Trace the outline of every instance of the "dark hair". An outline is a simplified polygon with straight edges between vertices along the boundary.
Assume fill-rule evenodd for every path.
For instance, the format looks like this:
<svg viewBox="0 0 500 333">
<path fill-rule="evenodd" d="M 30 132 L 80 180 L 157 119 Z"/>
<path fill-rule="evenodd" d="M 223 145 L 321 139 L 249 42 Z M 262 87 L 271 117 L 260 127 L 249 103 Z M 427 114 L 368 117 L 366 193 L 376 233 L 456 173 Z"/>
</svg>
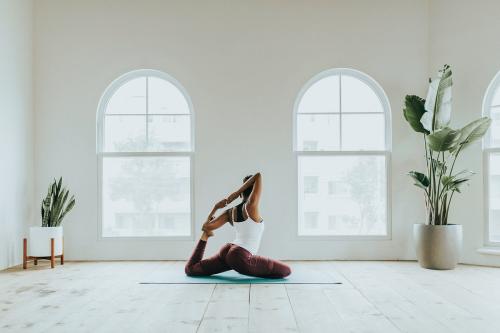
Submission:
<svg viewBox="0 0 500 333">
<path fill-rule="evenodd" d="M 242 192 L 242 196 L 244 201 L 246 201 L 250 195 L 253 189 L 253 185 L 249 187 Z M 248 175 L 243 178 L 243 183 L 244 183 L 254 175 Z"/>
</svg>

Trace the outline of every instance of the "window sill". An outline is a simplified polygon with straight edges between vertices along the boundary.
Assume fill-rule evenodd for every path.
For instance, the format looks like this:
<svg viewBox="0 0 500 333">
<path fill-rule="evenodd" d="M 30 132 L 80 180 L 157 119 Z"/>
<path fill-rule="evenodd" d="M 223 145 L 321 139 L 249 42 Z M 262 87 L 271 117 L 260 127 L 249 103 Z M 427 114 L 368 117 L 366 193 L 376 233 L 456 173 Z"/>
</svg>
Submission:
<svg viewBox="0 0 500 333">
<path fill-rule="evenodd" d="M 296 240 L 317 241 L 391 241 L 392 239 L 391 234 L 385 235 L 327 235 L 306 235 L 296 234 Z"/>
<path fill-rule="evenodd" d="M 477 249 L 477 252 L 483 254 L 492 255 L 496 255 L 500 256 L 500 247 L 484 247 Z"/>
<path fill-rule="evenodd" d="M 101 235 L 98 239 L 98 241 L 110 241 L 114 242 L 125 241 L 179 241 L 191 241 L 195 239 L 195 235 L 185 236 L 103 236 Z"/>
</svg>

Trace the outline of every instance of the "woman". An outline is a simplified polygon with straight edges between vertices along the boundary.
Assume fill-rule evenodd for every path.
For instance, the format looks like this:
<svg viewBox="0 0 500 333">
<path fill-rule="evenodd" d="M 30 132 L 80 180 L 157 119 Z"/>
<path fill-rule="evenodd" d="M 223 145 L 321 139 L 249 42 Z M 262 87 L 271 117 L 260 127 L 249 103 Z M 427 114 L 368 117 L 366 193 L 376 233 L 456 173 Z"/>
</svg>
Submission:
<svg viewBox="0 0 500 333">
<path fill-rule="evenodd" d="M 242 274 L 259 277 L 270 278 L 283 278 L 291 274 L 291 270 L 287 265 L 278 261 L 256 255 L 264 229 L 264 223 L 259 212 L 259 204 L 262 191 L 262 175 L 258 173 L 252 176 L 245 177 L 241 187 L 227 198 L 216 203 L 203 226 L 203 233 L 191 257 L 185 267 L 186 274 L 190 276 L 205 276 L 220 273 L 232 269 Z M 213 236 L 213 230 L 220 228 L 228 222 L 236 229 L 236 238 L 232 243 L 228 243 L 221 248 L 217 254 L 207 259 L 202 259 L 208 238 Z M 214 219 L 215 212 L 234 201 L 237 197 L 242 197 L 242 202 L 226 211 Z"/>
</svg>

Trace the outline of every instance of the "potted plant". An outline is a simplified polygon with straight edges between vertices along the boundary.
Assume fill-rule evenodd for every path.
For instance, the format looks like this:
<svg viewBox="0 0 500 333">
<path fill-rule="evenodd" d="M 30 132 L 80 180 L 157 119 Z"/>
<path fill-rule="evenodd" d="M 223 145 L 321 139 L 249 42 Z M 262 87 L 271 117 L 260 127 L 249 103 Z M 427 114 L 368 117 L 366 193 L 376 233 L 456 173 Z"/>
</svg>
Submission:
<svg viewBox="0 0 500 333">
<path fill-rule="evenodd" d="M 62 177 L 58 181 L 54 180 L 49 187 L 47 195 L 42 201 L 41 209 L 42 223 L 42 227 L 30 227 L 29 237 L 30 256 L 37 257 L 47 257 L 51 255 L 50 240 L 54 237 L 54 255 L 58 256 L 63 254 L 63 228 L 61 224 L 67 213 L 74 207 L 75 203 L 74 195 L 69 198 L 69 192 L 66 188 L 62 186 Z"/>
<path fill-rule="evenodd" d="M 407 95 L 405 99 L 404 117 L 415 132 L 423 134 L 426 163 L 426 172 L 413 171 L 409 172 L 417 187 L 421 188 L 424 192 L 426 212 L 426 223 L 414 225 L 414 239 L 418 261 L 422 267 L 433 269 L 453 269 L 459 261 L 462 245 L 462 225 L 450 224 L 448 220 L 451 203 L 455 193 L 460 193 L 462 188 L 474 173 L 467 170 L 455 171 L 455 163 L 460 153 L 484 136 L 491 123 L 491 119 L 484 117 L 474 121 L 460 129 L 453 129 L 449 127 L 451 116 L 452 78 L 452 72 L 449 66 L 445 65 L 438 73 L 438 77 L 430 81 L 429 89 L 426 100 L 414 95 Z"/>
</svg>

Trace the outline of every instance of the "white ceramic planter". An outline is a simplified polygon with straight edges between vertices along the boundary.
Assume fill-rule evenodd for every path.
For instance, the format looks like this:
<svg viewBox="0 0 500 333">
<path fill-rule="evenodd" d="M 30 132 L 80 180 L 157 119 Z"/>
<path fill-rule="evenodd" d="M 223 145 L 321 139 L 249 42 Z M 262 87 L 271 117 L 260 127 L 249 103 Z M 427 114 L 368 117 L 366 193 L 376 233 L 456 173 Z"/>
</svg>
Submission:
<svg viewBox="0 0 500 333">
<path fill-rule="evenodd" d="M 454 269 L 459 261 L 462 248 L 462 240 L 463 238 L 461 225 L 434 225 L 414 224 L 414 236 L 417 258 L 421 267 L 425 268 L 443 270 Z"/>
<path fill-rule="evenodd" d="M 29 235 L 28 250 L 28 255 L 36 257 L 46 257 L 51 256 L 51 238 L 54 238 L 54 255 L 57 256 L 63 254 L 63 226 L 57 227 L 30 227 Z"/>
</svg>

